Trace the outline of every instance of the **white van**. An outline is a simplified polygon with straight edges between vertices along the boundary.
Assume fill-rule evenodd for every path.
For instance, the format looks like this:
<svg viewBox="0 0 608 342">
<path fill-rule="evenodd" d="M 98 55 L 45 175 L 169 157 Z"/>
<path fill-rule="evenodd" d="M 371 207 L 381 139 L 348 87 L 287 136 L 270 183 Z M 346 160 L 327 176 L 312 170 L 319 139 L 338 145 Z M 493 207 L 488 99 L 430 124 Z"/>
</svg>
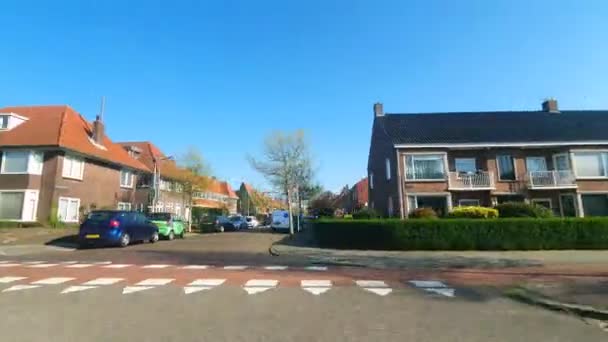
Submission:
<svg viewBox="0 0 608 342">
<path fill-rule="evenodd" d="M 276 210 L 272 212 L 271 221 L 271 228 L 274 230 L 285 230 L 283 229 L 289 230 L 289 212 L 285 210 Z"/>
</svg>

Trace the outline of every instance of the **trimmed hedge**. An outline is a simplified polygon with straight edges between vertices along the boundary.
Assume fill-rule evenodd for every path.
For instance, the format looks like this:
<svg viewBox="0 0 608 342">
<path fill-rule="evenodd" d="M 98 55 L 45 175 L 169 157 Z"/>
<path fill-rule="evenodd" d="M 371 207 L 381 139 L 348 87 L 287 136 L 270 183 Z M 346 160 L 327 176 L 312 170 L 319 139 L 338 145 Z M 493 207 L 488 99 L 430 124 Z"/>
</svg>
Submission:
<svg viewBox="0 0 608 342">
<path fill-rule="evenodd" d="M 495 207 L 498 211 L 500 217 L 528 217 L 545 218 L 554 217 L 553 212 L 549 209 L 545 207 L 539 205 L 526 203 L 522 202 L 507 202 L 498 205 Z"/>
<path fill-rule="evenodd" d="M 424 207 L 422 208 L 418 208 L 412 211 L 409 215 L 410 218 L 421 219 L 433 219 L 438 217 L 437 213 L 431 208 Z"/>
<path fill-rule="evenodd" d="M 438 220 L 354 220 L 350 221 L 340 220 L 319 220 L 314 222 L 313 231 L 319 246 L 329 248 L 355 249 L 398 250 L 532 250 L 555 249 L 608 249 L 608 218 L 571 218 L 567 219 L 555 218 L 546 219 L 522 218 L 514 218 L 494 220 L 462 219 Z"/>
<path fill-rule="evenodd" d="M 500 215 L 497 209 L 477 206 L 463 206 L 461 207 L 455 207 L 449 215 L 449 217 L 456 218 L 496 218 Z"/>
<path fill-rule="evenodd" d="M 365 219 L 380 218 L 381 216 L 377 211 L 371 208 L 363 208 L 353 213 L 352 217 L 355 219 Z"/>
</svg>

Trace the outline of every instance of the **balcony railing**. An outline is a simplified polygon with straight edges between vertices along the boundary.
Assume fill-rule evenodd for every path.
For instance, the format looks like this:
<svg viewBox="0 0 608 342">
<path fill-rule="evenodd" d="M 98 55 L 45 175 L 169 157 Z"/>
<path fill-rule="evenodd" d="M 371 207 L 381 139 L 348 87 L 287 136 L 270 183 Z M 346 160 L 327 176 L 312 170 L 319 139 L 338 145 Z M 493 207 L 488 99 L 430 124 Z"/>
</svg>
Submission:
<svg viewBox="0 0 608 342">
<path fill-rule="evenodd" d="M 449 183 L 449 189 L 456 190 L 487 190 L 495 188 L 494 181 L 493 173 L 491 172 L 480 171 L 475 173 L 470 173 L 450 172 Z"/>
<path fill-rule="evenodd" d="M 576 179 L 573 172 L 570 170 L 563 170 L 559 171 L 553 170 L 555 171 L 533 171 L 529 172 L 529 185 L 531 189 L 546 188 L 573 188 L 577 187 L 576 183 Z"/>
</svg>

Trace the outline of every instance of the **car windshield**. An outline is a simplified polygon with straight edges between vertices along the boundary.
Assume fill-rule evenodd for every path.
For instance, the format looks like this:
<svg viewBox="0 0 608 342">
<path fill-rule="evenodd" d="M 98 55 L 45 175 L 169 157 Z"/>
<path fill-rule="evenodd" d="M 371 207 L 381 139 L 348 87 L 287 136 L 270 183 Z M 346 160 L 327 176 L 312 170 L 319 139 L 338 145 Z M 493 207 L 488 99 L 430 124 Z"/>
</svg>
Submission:
<svg viewBox="0 0 608 342">
<path fill-rule="evenodd" d="M 109 219 L 115 215 L 115 212 L 107 211 L 95 211 L 97 212 L 92 212 L 88 214 L 87 220 L 93 222 L 101 222 L 109 220 Z"/>
<path fill-rule="evenodd" d="M 243 219 L 239 216 L 234 216 L 230 218 L 230 221 L 234 222 L 242 220 Z"/>
<path fill-rule="evenodd" d="M 171 214 L 169 213 L 152 213 L 148 215 L 148 218 L 153 221 L 169 221 L 171 218 Z"/>
<path fill-rule="evenodd" d="M 253 219 L 254 218 L 248 217 L 246 219 L 247 222 L 251 222 Z"/>
</svg>

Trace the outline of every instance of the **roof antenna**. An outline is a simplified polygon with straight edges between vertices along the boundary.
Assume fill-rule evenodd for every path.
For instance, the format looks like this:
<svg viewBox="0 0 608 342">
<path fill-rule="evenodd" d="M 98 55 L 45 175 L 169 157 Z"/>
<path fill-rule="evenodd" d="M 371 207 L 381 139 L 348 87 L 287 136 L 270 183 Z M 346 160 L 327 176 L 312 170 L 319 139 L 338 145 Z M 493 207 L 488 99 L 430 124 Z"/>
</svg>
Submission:
<svg viewBox="0 0 608 342">
<path fill-rule="evenodd" d="M 100 121 L 103 121 L 103 116 L 105 108 L 105 96 L 102 96 L 101 99 L 100 111 L 96 119 Z"/>
</svg>

